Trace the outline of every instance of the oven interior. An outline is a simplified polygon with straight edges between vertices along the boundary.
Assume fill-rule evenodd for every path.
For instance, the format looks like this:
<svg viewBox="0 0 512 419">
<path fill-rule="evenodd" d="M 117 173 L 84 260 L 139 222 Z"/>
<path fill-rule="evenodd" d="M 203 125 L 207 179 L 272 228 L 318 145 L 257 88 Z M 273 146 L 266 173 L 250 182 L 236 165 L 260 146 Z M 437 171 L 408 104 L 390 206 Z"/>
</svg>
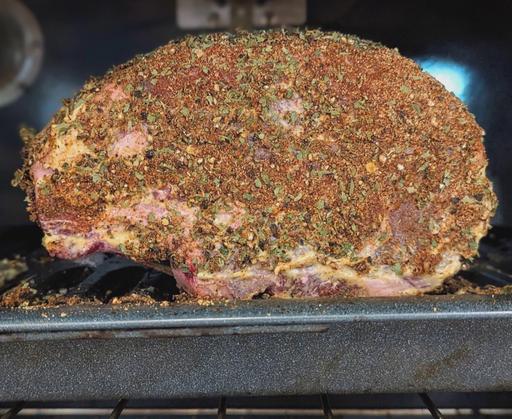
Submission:
<svg viewBox="0 0 512 419">
<path fill-rule="evenodd" d="M 512 390 L 512 366 L 509 361 L 512 281 L 512 173 L 511 156 L 512 62 L 512 4 L 501 1 L 379 1 L 375 0 L 315 1 L 213 1 L 127 0 L 123 2 L 23 0 L 24 12 L 6 0 L 0 6 L 0 32 L 0 338 L 0 363 L 8 373 L 0 378 L 0 415 L 95 417 L 127 415 L 138 417 L 249 417 L 441 417 L 438 407 L 446 417 L 512 417 L 510 393 L 498 393 Z M 347 32 L 398 48 L 403 55 L 413 58 L 465 102 L 486 132 L 485 144 L 489 159 L 488 173 L 500 201 L 490 234 L 481 242 L 479 258 L 468 262 L 465 270 L 429 296 L 405 301 L 271 302 L 262 296 L 256 301 L 230 306 L 209 307 L 187 299 L 179 293 L 171 277 L 116 256 L 99 254 L 73 261 L 52 260 L 41 247 L 41 232 L 28 221 L 21 192 L 9 186 L 13 173 L 21 164 L 18 130 L 24 124 L 41 130 L 64 98 L 71 96 L 88 78 L 184 34 L 246 26 L 278 26 L 282 24 Z M 404 342 L 417 351 L 403 362 L 423 375 L 411 376 L 393 388 L 393 373 L 382 382 L 377 378 L 386 371 L 377 364 L 367 372 L 368 387 L 351 388 L 343 382 L 351 379 L 318 371 L 328 367 L 316 343 L 341 344 L 339 333 L 368 333 L 376 338 L 402 341 L 398 336 L 378 334 L 379 324 L 390 333 L 409 335 Z M 141 338 L 153 347 L 155 359 L 165 354 L 172 338 L 219 361 L 235 352 L 241 361 L 202 365 L 207 380 L 233 380 L 233 387 L 201 386 L 205 391 L 196 390 L 197 379 L 183 380 L 189 387 L 164 378 L 170 369 L 158 374 L 158 367 L 126 351 L 142 350 Z M 293 366 L 294 375 L 283 374 L 283 380 L 268 389 L 275 397 L 263 397 L 265 371 L 250 372 L 245 379 L 259 381 L 256 387 L 235 378 L 237 368 L 259 365 L 251 347 L 237 350 L 247 336 L 272 336 L 285 347 L 304 329 L 310 338 L 297 339 L 307 348 L 292 355 L 307 357 L 308 348 L 319 358 L 303 362 L 292 357 L 282 360 Z M 59 361 L 59 351 L 71 364 L 90 353 L 98 356 L 105 365 L 90 367 L 98 376 L 89 377 L 86 365 L 77 369 L 77 376 L 45 360 Z M 146 383 L 149 394 L 131 387 L 127 391 L 119 382 L 130 377 L 108 370 L 123 368 L 145 383 L 137 362 L 153 374 L 153 383 Z M 190 353 L 169 363 L 178 366 L 199 361 Z M 315 387 L 314 378 L 318 380 L 318 396 L 289 396 Z M 352 363 L 373 360 L 371 354 L 352 353 Z M 319 339 L 324 324 L 332 324 L 332 334 Z M 218 342 L 225 352 L 203 349 Z M 343 392 L 374 393 L 379 389 L 392 394 L 339 394 Z M 98 382 L 103 394 L 87 391 Z M 368 340 L 368 346 L 378 352 L 380 343 Z M 467 346 L 464 341 L 460 328 L 466 328 Z M 31 40 L 25 50 L 19 39 Z M 400 351 L 399 344 L 391 342 L 392 351 Z M 259 364 L 272 369 L 270 361 Z M 334 345 L 325 351 L 336 354 Z M 340 393 L 326 395 L 331 388 Z M 194 394 L 202 398 L 183 398 Z"/>
</svg>

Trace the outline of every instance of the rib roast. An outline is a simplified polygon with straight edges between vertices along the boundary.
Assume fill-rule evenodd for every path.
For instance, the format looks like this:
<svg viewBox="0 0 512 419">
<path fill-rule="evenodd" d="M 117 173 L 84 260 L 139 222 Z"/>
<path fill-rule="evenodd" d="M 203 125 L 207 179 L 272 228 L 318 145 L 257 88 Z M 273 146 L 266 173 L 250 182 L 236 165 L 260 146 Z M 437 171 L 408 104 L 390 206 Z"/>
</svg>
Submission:
<svg viewBox="0 0 512 419">
<path fill-rule="evenodd" d="M 463 261 L 476 255 L 479 241 L 486 233 L 497 202 L 485 172 L 487 163 L 482 130 L 462 103 L 412 61 L 401 56 L 396 50 L 346 35 L 316 31 L 273 31 L 189 37 L 166 45 L 109 71 L 104 77 L 91 80 L 63 106 L 40 133 L 24 129 L 25 163 L 12 182 L 26 190 L 30 216 L 44 229 L 44 244 L 50 254 L 62 258 L 77 258 L 93 252 L 114 252 L 173 274 L 179 286 L 193 296 L 215 298 L 250 298 L 263 293 L 281 297 L 340 296 L 383 296 L 425 293 L 459 270 Z"/>
</svg>

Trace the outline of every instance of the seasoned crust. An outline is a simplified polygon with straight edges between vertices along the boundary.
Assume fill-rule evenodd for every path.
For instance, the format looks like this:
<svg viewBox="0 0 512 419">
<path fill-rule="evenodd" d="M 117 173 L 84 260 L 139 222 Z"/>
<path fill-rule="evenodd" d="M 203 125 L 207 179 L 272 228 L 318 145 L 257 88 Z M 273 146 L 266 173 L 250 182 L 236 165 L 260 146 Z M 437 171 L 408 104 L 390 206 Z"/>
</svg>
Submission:
<svg viewBox="0 0 512 419">
<path fill-rule="evenodd" d="M 16 181 L 27 192 L 32 218 L 39 220 L 72 219 L 72 233 L 81 235 L 104 221 L 111 208 L 121 207 L 132 198 L 168 188 L 173 200 L 186 203 L 196 217 L 190 229 L 183 233 L 184 214 L 160 218 L 148 216 L 143 224 L 120 217 L 114 219 L 132 233 L 119 250 L 144 263 L 171 258 L 176 265 L 195 265 L 201 270 L 216 272 L 227 266 L 242 267 L 264 262 L 271 266 L 289 259 L 289 252 L 305 243 L 327 258 L 346 259 L 362 273 L 375 263 L 394 266 L 397 271 L 415 275 L 431 272 L 446 251 L 468 258 L 476 254 L 478 241 L 486 232 L 497 201 L 484 171 L 487 163 L 482 141 L 483 131 L 461 102 L 415 64 L 394 50 L 350 36 L 316 31 L 289 33 L 280 31 L 186 37 L 133 60 L 90 82 L 61 109 L 46 128 L 27 142 L 25 164 Z M 33 166 L 37 160 L 53 171 L 40 182 L 35 200 Z M 240 224 L 235 228 L 215 222 L 219 213 L 239 210 Z M 195 246 L 200 248 L 201 255 L 191 259 Z M 176 236 L 170 245 L 168 235 Z"/>
</svg>

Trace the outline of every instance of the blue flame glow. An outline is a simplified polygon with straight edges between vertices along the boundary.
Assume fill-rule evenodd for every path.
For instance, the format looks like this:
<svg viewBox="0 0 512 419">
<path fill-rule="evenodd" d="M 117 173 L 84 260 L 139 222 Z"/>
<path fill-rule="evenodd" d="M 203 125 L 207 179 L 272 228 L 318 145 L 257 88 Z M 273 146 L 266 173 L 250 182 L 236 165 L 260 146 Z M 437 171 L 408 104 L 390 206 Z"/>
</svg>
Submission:
<svg viewBox="0 0 512 419">
<path fill-rule="evenodd" d="M 465 67 L 455 62 L 447 60 L 429 58 L 427 59 L 418 59 L 417 61 L 423 70 L 432 76 L 444 85 L 446 89 L 452 93 L 464 102 L 467 102 L 469 95 L 468 85 L 470 84 L 472 76 L 470 71 Z"/>
</svg>

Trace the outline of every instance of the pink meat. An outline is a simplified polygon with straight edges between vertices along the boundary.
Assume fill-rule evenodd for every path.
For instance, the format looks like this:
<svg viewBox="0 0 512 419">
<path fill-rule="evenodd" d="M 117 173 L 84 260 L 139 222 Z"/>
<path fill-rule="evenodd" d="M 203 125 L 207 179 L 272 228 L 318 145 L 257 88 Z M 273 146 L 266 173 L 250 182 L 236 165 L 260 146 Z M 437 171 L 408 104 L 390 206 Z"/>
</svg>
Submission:
<svg viewBox="0 0 512 419">
<path fill-rule="evenodd" d="M 148 145 L 148 139 L 147 135 L 143 132 L 137 130 L 133 130 L 129 132 L 122 134 L 119 139 L 111 145 L 109 149 L 109 153 L 111 156 L 120 157 L 133 156 L 131 155 L 143 154 Z"/>
<path fill-rule="evenodd" d="M 65 103 L 41 132 L 25 136 L 25 164 L 14 181 L 26 191 L 30 216 L 43 227 L 45 246 L 52 255 L 70 259 L 101 251 L 120 253 L 139 262 L 173 273 L 180 287 L 195 296 L 210 298 L 249 298 L 262 293 L 279 297 L 384 296 L 425 293 L 458 271 L 464 259 L 475 257 L 479 241 L 486 233 L 497 202 L 485 173 L 487 162 L 482 141 L 483 132 L 465 106 L 414 63 L 391 49 L 346 35 L 316 31 L 299 32 L 267 31 L 259 33 L 213 34 L 173 42 L 87 82 L 77 95 Z"/>
</svg>

